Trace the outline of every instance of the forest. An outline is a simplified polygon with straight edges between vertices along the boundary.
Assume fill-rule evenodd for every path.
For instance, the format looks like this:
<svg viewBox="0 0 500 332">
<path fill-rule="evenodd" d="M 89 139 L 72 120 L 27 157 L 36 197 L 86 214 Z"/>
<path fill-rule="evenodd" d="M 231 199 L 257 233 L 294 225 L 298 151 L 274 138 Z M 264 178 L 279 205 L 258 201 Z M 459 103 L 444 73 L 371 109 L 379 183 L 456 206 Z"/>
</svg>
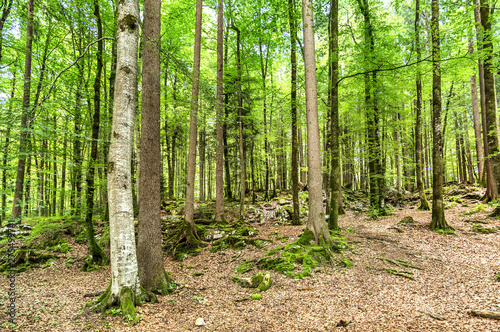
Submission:
<svg viewBox="0 0 500 332">
<path fill-rule="evenodd" d="M 500 71 L 498 2 L 491 0 L 133 0 L 0 1 L 0 274 L 0 327 L 18 331 L 103 331 L 201 330 L 242 331 L 392 331 L 497 330 L 500 317 L 500 145 L 497 108 Z"/>
</svg>

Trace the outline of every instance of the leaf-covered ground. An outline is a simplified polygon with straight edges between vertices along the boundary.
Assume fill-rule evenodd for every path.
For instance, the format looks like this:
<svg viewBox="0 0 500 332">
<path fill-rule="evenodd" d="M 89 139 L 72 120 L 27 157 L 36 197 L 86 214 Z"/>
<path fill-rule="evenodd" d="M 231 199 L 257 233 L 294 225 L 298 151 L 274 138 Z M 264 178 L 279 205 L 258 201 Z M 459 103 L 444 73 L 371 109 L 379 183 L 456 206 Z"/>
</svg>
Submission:
<svg viewBox="0 0 500 332">
<path fill-rule="evenodd" d="M 84 296 L 106 290 L 110 276 L 110 266 L 91 272 L 80 272 L 86 252 L 85 246 L 68 239 L 73 251 L 63 254 L 51 267 L 30 269 L 16 278 L 18 319 L 16 331 L 296 331 L 500 331 L 500 321 L 470 316 L 471 309 L 500 311 L 500 282 L 495 280 L 495 274 L 500 272 L 500 232 L 485 234 L 474 230 L 474 225 L 497 230 L 500 226 L 500 220 L 486 217 L 493 207 L 482 208 L 468 199 L 448 199 L 450 208 L 445 213 L 449 224 L 456 229 L 456 235 L 440 235 L 428 230 L 431 212 L 417 211 L 413 203 L 379 220 L 371 220 L 363 213 L 349 212 L 339 220 L 346 240 L 353 248 L 344 250 L 345 255 L 352 263 L 351 267 L 345 268 L 340 256 L 330 265 L 314 270 L 311 277 L 293 279 L 274 271 L 270 271 L 273 283 L 270 289 L 261 293 L 262 299 L 252 300 L 255 289 L 243 288 L 232 280 L 233 276 L 247 277 L 257 274 L 256 267 L 242 275 L 234 270 L 244 262 L 261 258 L 268 250 L 295 241 L 305 226 L 292 226 L 269 220 L 252 224 L 259 232 L 259 237 L 274 240 L 261 249 L 251 245 L 239 250 L 228 249 L 221 252 L 211 253 L 209 245 L 198 255 L 177 263 L 166 255 L 165 266 L 179 285 L 175 293 L 162 297 L 159 304 L 146 304 L 140 308 L 141 320 L 136 326 L 129 326 L 118 316 L 89 313 L 78 316 L 79 307 L 96 297 Z M 1 304 L 0 331 L 5 329 L 8 285 L 7 278 L 1 275 L 0 284 Z M 417 223 L 399 223 L 406 216 L 412 217 Z M 195 325 L 198 318 L 203 318 L 206 325 L 200 327 Z M 74 257 L 75 264 L 67 264 L 65 257 Z"/>
</svg>

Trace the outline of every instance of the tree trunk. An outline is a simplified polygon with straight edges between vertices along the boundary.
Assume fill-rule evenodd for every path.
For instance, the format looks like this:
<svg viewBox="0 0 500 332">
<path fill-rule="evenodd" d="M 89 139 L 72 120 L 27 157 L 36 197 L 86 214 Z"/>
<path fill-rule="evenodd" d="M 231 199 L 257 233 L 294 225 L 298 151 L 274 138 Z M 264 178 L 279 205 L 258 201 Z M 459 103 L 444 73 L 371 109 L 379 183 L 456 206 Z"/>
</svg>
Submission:
<svg viewBox="0 0 500 332">
<path fill-rule="evenodd" d="M 117 29 L 117 67 L 112 126 L 112 139 L 109 152 L 108 167 L 108 195 L 110 214 L 111 284 L 107 291 L 95 302 L 94 309 L 103 311 L 108 307 L 114 305 L 120 305 L 124 317 L 129 317 L 133 322 L 137 321 L 134 305 L 140 305 L 144 299 L 139 277 L 136 249 L 134 226 L 134 215 L 132 197 L 132 178 L 131 169 L 134 123 L 136 108 L 139 17 L 139 5 L 137 1 L 118 2 Z"/>
<path fill-rule="evenodd" d="M 292 225 L 300 225 L 299 212 L 300 211 L 298 194 L 299 188 L 299 176 L 298 161 L 299 155 L 298 150 L 297 113 L 297 44 L 296 40 L 297 36 L 297 25 L 295 16 L 296 14 L 294 0 L 288 0 L 288 8 L 290 31 L 291 55 L 291 106 L 292 128 L 292 157 L 291 165 L 292 169 L 291 171 L 292 181 L 292 202 L 293 208 L 292 221 Z"/>
<path fill-rule="evenodd" d="M 477 92 L 477 86 L 476 75 L 475 73 L 470 77 L 471 87 L 471 99 L 473 111 L 474 129 L 476 148 L 477 161 L 478 169 L 478 182 L 481 183 L 482 178 L 483 174 L 484 164 L 484 153 L 481 134 L 481 121 L 479 113 L 478 97 Z M 474 48 L 472 38 L 469 41 L 469 53 L 473 55 Z"/>
<path fill-rule="evenodd" d="M 5 0 L 0 4 L 0 8 L 2 9 L 2 14 L 0 18 L 0 65 L 2 62 L 2 47 L 3 39 L 2 34 L 5 22 L 6 22 L 8 16 L 9 16 L 12 7 L 13 1 L 14 0 Z"/>
<path fill-rule="evenodd" d="M 422 114 L 422 92 L 421 75 L 419 65 L 417 63 L 416 84 L 416 91 L 417 95 L 416 104 L 416 122 L 415 126 L 416 146 L 416 171 L 417 189 L 419 193 L 420 201 L 420 210 L 430 210 L 429 204 L 426 198 L 424 191 L 422 164 L 422 134 L 421 132 L 422 122 L 421 118 Z M 416 0 L 415 19 L 415 41 L 417 57 L 417 62 L 420 62 L 421 58 L 420 45 L 420 37 L 419 20 L 420 10 L 419 6 L 420 0 Z"/>
<path fill-rule="evenodd" d="M 443 137 L 441 121 L 441 81 L 440 60 L 441 62 L 440 51 L 439 24 L 439 0 L 432 0 L 431 4 L 432 12 L 431 26 L 432 36 L 432 49 L 433 71 L 433 87 L 432 91 L 433 95 L 433 138 L 434 142 L 433 157 L 433 191 L 432 214 L 432 220 L 430 224 L 430 229 L 436 231 L 454 231 L 446 222 L 444 213 L 443 190 Z"/>
<path fill-rule="evenodd" d="M 168 293 L 171 288 L 170 279 L 165 272 L 163 260 L 162 243 L 161 218 L 161 152 L 160 141 L 161 137 L 160 118 L 161 108 L 160 96 L 161 92 L 160 83 L 160 64 L 161 0 L 145 0 L 144 5 L 143 50 L 141 126 L 141 145 L 139 163 L 139 205 L 137 250 L 138 268 L 141 285 L 146 291 L 164 295 Z"/>
<path fill-rule="evenodd" d="M 21 216 L 22 208 L 23 187 L 25 174 L 25 168 L 28 140 L 28 128 L 31 115 L 30 104 L 31 71 L 32 52 L 34 5 L 33 0 L 28 0 L 27 13 L 27 26 L 25 60 L 24 78 L 23 99 L 23 109 L 21 123 L 21 135 L 20 139 L 18 163 L 17 167 L 16 184 L 14 198 L 12 208 L 11 219 L 15 221 Z"/>
<path fill-rule="evenodd" d="M 306 229 L 313 233 L 317 243 L 329 243 L 331 239 L 325 219 L 323 208 L 322 183 L 320 149 L 318 115 L 317 93 L 316 72 L 315 47 L 313 25 L 313 12 L 311 0 L 303 0 L 302 18 L 304 27 L 303 31 L 304 45 L 305 88 L 306 92 L 307 137 L 308 167 L 309 212 Z"/>
<path fill-rule="evenodd" d="M 194 188 L 195 182 L 196 160 L 197 129 L 198 113 L 198 103 L 200 68 L 201 40 L 202 16 L 202 0 L 197 0 L 196 5 L 195 43 L 194 48 L 193 81 L 192 89 L 190 122 L 189 143 L 187 176 L 185 210 L 186 236 L 187 242 L 191 245 L 195 245 L 197 236 L 196 229 L 194 222 Z"/>
<path fill-rule="evenodd" d="M 500 160 L 498 134 L 498 123 L 496 113 L 496 97 L 494 71 L 494 59 L 492 37 L 492 24 L 490 18 L 490 9 L 489 0 L 480 0 L 480 7 L 481 24 L 484 32 L 483 37 L 483 48 L 484 60 L 483 67 L 485 111 L 487 128 L 486 128 L 488 147 L 488 156 L 492 173 L 491 186 L 488 182 L 489 199 L 494 200 L 498 198 L 498 186 L 500 182 Z"/>
<path fill-rule="evenodd" d="M 329 84 L 330 88 L 329 94 L 330 108 L 329 112 L 330 124 L 331 171 L 330 178 L 331 199 L 330 204 L 328 227 L 331 230 L 339 230 L 338 220 L 339 210 L 340 180 L 340 162 L 339 139 L 339 115 L 338 92 L 339 47 L 338 46 L 338 0 L 332 0 L 330 8 L 330 41 L 329 46 L 330 80 Z"/>
<path fill-rule="evenodd" d="M 2 192 L 1 205 L 0 228 L 5 219 L 6 215 L 7 181 L 7 173 L 8 169 L 7 165 L 9 152 L 10 138 L 12 122 L 9 122 L 7 128 L 5 135 L 5 141 L 3 145 L 2 171 Z M 12 86 L 8 107 L 9 113 L 11 112 L 12 108 L 12 104 L 14 100 L 15 95 L 16 81 L 16 72 L 14 69 L 13 73 Z"/>
<path fill-rule="evenodd" d="M 216 128 L 217 141 L 216 156 L 216 220 L 221 222 L 224 217 L 223 186 L 224 184 L 223 175 L 223 135 L 222 131 L 223 113 L 223 36 L 223 5 L 222 0 L 218 1 L 217 21 L 218 25 L 217 34 L 217 105 Z"/>
<path fill-rule="evenodd" d="M 96 264 L 101 266 L 109 264 L 109 258 L 96 241 L 92 218 L 93 216 L 95 184 L 95 172 L 98 150 L 98 145 L 100 121 L 100 112 L 101 106 L 100 102 L 101 86 L 101 80 L 103 64 L 102 60 L 103 50 L 103 40 L 98 42 L 96 77 L 94 81 L 94 110 L 92 128 L 92 134 L 91 151 L 86 182 L 87 182 L 86 195 L 86 215 L 84 223 L 86 231 L 87 242 L 89 246 L 87 259 L 83 266 L 84 271 Z M 94 0 L 94 14 L 96 17 L 98 39 L 102 39 L 102 23 L 100 13 L 99 1 Z"/>
</svg>

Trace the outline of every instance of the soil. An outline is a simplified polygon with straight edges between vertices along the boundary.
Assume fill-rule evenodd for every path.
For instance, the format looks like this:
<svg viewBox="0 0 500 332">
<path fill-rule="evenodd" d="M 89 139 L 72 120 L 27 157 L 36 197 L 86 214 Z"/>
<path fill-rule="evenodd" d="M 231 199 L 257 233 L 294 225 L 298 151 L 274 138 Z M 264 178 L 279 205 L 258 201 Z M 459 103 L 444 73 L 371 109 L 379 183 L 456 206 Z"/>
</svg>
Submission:
<svg viewBox="0 0 500 332">
<path fill-rule="evenodd" d="M 269 221 L 262 224 L 253 224 L 260 232 L 258 237 L 273 239 L 272 243 L 261 249 L 251 246 L 239 251 L 230 249 L 212 254 L 207 247 L 197 256 L 178 263 L 166 255 L 165 266 L 179 285 L 174 293 L 159 298 L 161 302 L 137 307 L 142 318 L 136 326 L 130 326 L 118 316 L 81 313 L 80 308 L 108 285 L 110 277 L 110 266 L 91 272 L 80 272 L 87 248 L 67 238 L 74 251 L 62 255 L 51 267 L 31 269 L 17 276 L 16 283 L 17 331 L 281 331 L 500 331 L 500 321 L 472 316 L 471 310 L 500 311 L 500 283 L 493 278 L 500 269 L 500 232 L 485 234 L 472 231 L 473 221 L 484 222 L 483 227 L 498 228 L 500 220 L 486 217 L 492 207 L 469 216 L 462 214 L 473 207 L 458 205 L 446 211 L 447 222 L 456 229 L 456 235 L 442 235 L 427 230 L 431 217 L 431 211 L 417 211 L 415 206 L 397 210 L 389 216 L 371 221 L 364 213 L 356 214 L 350 211 L 340 218 L 340 225 L 352 250 L 345 249 L 345 256 L 354 264 L 346 269 L 341 262 L 341 255 L 333 264 L 314 271 L 313 276 L 296 280 L 270 270 L 273 284 L 270 289 L 261 293 L 261 300 L 252 300 L 255 289 L 243 288 L 232 280 L 236 269 L 243 261 L 261 257 L 269 250 L 296 240 L 305 226 L 282 225 Z M 8 295 L 8 279 L 3 275 L 0 280 L 0 330 L 6 329 Z M 412 217 L 417 223 L 399 224 L 407 216 Z M 64 257 L 75 257 L 75 263 L 66 266 Z M 240 276 L 248 277 L 258 273 L 255 269 Z M 203 318 L 205 326 L 194 325 L 198 318 Z M 287 243 L 277 239 L 276 231 L 280 237 L 288 236 Z M 409 263 L 411 267 L 394 264 L 401 261 Z"/>
</svg>

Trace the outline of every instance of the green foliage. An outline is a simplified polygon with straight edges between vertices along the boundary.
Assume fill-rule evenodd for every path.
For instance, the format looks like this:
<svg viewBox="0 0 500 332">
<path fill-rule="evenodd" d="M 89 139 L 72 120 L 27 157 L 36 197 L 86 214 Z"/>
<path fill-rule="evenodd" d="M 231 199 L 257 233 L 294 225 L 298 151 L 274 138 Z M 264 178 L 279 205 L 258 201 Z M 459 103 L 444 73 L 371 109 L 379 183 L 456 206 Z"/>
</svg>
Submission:
<svg viewBox="0 0 500 332">
<path fill-rule="evenodd" d="M 500 282 L 500 272 L 497 272 L 494 277 L 494 280 L 498 282 Z"/>
<path fill-rule="evenodd" d="M 110 236 L 109 227 L 105 227 L 102 229 L 102 233 L 98 236 L 98 245 L 102 248 L 109 247 L 110 245 Z"/>
</svg>

